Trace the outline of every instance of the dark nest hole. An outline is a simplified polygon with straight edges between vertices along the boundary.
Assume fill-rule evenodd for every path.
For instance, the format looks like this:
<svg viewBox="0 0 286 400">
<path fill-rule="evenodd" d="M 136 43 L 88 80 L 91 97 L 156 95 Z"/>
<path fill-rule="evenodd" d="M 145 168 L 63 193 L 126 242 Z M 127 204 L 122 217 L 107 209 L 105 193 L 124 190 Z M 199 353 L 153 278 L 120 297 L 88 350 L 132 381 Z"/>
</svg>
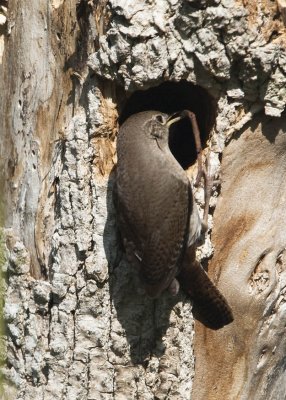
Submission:
<svg viewBox="0 0 286 400">
<path fill-rule="evenodd" d="M 185 81 L 180 82 L 166 82 L 156 87 L 145 90 L 134 92 L 126 101 L 120 113 L 119 122 L 120 125 L 131 115 L 142 111 L 151 110 L 159 111 L 170 114 L 186 109 L 194 112 L 196 116 L 200 130 L 202 145 L 204 147 L 214 124 L 216 116 L 216 103 L 213 97 L 203 88 Z M 186 169 L 196 161 L 197 156 L 192 128 L 189 119 L 185 118 L 171 126 L 169 140 L 170 149 L 173 154 L 182 167 Z"/>
</svg>

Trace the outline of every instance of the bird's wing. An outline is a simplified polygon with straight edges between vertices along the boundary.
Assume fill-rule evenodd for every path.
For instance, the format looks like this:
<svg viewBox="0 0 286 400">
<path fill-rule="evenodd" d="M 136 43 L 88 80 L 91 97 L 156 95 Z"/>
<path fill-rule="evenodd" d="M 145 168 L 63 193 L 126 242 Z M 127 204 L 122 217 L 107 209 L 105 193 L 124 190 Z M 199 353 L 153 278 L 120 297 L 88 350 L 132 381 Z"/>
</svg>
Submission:
<svg viewBox="0 0 286 400">
<path fill-rule="evenodd" d="M 162 173 L 160 179 L 153 185 L 150 192 L 145 188 L 132 192 L 125 191 L 122 197 L 118 191 L 116 201 L 118 212 L 120 230 L 125 240 L 126 251 L 129 261 L 140 266 L 140 274 L 149 295 L 156 297 L 169 285 L 178 272 L 181 265 L 182 257 L 187 241 L 189 225 L 189 219 L 193 204 L 193 196 L 188 179 L 181 179 L 177 176 Z"/>
<path fill-rule="evenodd" d="M 128 209 L 128 202 L 124 201 L 119 194 L 117 188 L 116 184 L 113 189 L 113 200 L 116 210 L 118 223 L 121 235 L 123 240 L 133 243 L 134 251 L 137 251 L 138 255 L 142 253 L 142 249 L 140 243 L 142 242 L 140 232 L 140 228 L 138 229 L 137 221 L 133 219 L 131 214 Z"/>
</svg>

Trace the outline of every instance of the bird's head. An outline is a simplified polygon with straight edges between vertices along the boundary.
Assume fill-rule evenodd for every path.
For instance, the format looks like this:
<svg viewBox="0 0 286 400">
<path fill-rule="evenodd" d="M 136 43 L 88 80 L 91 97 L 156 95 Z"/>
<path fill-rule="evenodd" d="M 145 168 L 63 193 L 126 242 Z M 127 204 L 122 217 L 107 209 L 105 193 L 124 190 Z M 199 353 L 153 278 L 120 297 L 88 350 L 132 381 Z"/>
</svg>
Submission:
<svg viewBox="0 0 286 400">
<path fill-rule="evenodd" d="M 170 126 L 184 117 L 178 113 L 173 114 L 170 116 L 166 114 L 159 112 L 152 112 L 147 120 L 145 124 L 145 131 L 148 136 L 153 139 L 168 143 L 169 131 Z"/>
</svg>

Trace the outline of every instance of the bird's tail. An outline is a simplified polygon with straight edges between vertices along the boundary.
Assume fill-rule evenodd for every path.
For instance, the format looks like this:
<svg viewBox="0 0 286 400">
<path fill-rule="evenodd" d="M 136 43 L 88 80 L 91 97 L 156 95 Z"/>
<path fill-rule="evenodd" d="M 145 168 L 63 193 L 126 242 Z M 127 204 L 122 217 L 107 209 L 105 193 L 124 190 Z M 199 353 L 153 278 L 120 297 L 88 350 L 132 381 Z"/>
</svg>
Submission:
<svg viewBox="0 0 286 400">
<path fill-rule="evenodd" d="M 200 264 L 194 257 L 186 257 L 183 264 L 182 270 L 177 278 L 183 290 L 193 299 L 194 305 L 193 310 L 195 318 L 199 320 L 208 327 L 215 330 L 219 329 L 233 321 L 233 316 L 232 311 L 225 298 L 215 286 L 210 279 Z"/>
</svg>

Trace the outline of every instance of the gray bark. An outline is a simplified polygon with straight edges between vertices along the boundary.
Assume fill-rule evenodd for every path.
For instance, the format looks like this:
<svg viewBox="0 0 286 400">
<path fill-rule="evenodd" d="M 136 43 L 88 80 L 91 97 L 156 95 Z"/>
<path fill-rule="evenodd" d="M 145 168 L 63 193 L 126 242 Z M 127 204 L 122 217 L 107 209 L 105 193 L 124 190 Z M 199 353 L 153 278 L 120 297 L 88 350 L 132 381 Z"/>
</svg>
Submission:
<svg viewBox="0 0 286 400">
<path fill-rule="evenodd" d="M 281 399 L 285 396 L 284 281 L 286 236 L 285 231 L 285 138 L 286 64 L 283 4 L 270 1 L 254 2 L 229 0 L 197 1 L 77 1 L 9 0 L 0 11 L 0 118 L 1 124 L 0 153 L 1 187 L 6 200 L 4 229 L 5 241 L 5 262 L 1 261 L 6 277 L 4 316 L 6 324 L 6 363 L 2 368 L 4 378 L 3 397 L 11 399 L 213 399 Z M 215 191 L 211 205 L 211 233 L 198 253 L 211 276 L 233 306 L 235 322 L 219 331 L 214 332 L 193 321 L 191 301 L 181 292 L 175 299 L 166 293 L 156 300 L 147 299 L 139 290 L 137 272 L 127 263 L 120 244 L 112 198 L 118 116 L 138 111 L 154 101 L 147 94 L 143 104 L 131 96 L 134 91 L 156 87 L 167 81 L 180 82 L 184 80 L 206 90 L 212 98 L 205 97 L 197 110 L 207 132 L 215 115 L 215 122 L 208 141 L 213 172 L 220 174 L 221 186 Z M 193 101 L 195 107 L 202 98 L 198 87 L 183 83 L 175 97 L 169 92 L 171 107 Z M 201 187 L 195 193 L 198 204 L 202 206 L 203 193 Z M 192 167 L 188 172 L 191 179 L 195 171 Z"/>
</svg>

